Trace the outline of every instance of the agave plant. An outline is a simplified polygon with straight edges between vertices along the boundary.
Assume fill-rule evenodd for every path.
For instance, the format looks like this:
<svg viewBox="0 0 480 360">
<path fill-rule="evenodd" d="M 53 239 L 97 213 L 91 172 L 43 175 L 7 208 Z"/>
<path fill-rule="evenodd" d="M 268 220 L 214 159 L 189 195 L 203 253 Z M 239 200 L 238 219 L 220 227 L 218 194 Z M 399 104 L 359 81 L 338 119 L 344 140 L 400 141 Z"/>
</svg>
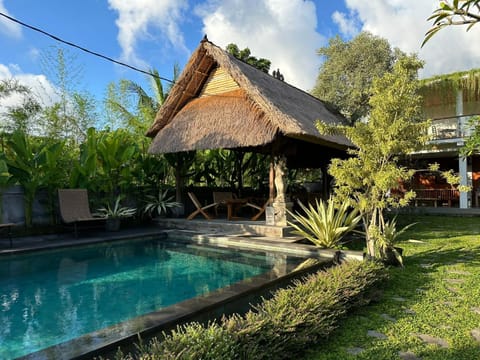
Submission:
<svg viewBox="0 0 480 360">
<path fill-rule="evenodd" d="M 146 205 L 144 206 L 143 211 L 145 214 L 149 214 L 151 216 L 159 215 L 159 216 L 167 213 L 168 209 L 170 209 L 181 206 L 181 203 L 173 200 L 174 196 L 169 196 L 167 188 L 164 192 L 160 189 L 157 196 L 151 195 L 147 195 Z"/>
<path fill-rule="evenodd" d="M 331 196 L 326 202 L 322 200 L 317 200 L 315 206 L 310 203 L 308 208 L 300 202 L 299 205 L 305 213 L 305 216 L 288 211 L 295 221 L 288 221 L 289 225 L 294 228 L 293 233 L 297 234 L 307 239 L 317 246 L 323 248 L 337 248 L 341 246 L 343 237 L 350 232 L 354 231 L 361 219 L 358 209 L 349 207 L 347 203 L 342 203 L 337 207 L 333 198 Z"/>
<path fill-rule="evenodd" d="M 392 220 L 385 222 L 383 229 L 383 233 L 378 238 L 377 242 L 378 250 L 380 254 L 381 258 L 389 262 L 392 262 L 391 256 L 393 256 L 399 265 L 403 267 L 403 260 L 402 255 L 399 249 L 394 245 L 398 239 L 398 237 L 411 227 L 417 223 L 412 223 L 405 226 L 399 230 L 397 230 L 396 216 Z"/>
<path fill-rule="evenodd" d="M 130 217 L 136 215 L 136 209 L 134 208 L 121 206 L 120 202 L 121 200 L 121 196 L 118 196 L 115 201 L 113 205 L 107 204 L 103 207 L 97 209 L 96 215 L 106 218 L 115 218 Z"/>
</svg>

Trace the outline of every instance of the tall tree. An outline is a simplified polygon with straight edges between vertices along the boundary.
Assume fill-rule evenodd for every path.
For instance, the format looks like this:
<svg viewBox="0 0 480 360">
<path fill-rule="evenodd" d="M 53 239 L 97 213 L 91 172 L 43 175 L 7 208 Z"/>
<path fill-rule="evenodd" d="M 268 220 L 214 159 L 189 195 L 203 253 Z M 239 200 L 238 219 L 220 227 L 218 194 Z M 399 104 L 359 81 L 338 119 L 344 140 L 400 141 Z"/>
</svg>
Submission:
<svg viewBox="0 0 480 360">
<path fill-rule="evenodd" d="M 4 110 L 0 115 L 3 120 L 0 125 L 0 131 L 12 133 L 16 130 L 33 133 L 36 121 L 34 119 L 41 110 L 41 106 L 29 87 L 21 84 L 15 79 L 2 79 L 0 82 L 0 99 L 4 99 L 12 96 L 19 95 L 14 105 L 3 106 Z"/>
<path fill-rule="evenodd" d="M 109 124 L 113 127 L 124 127 L 138 138 L 139 143 L 142 143 L 145 151 L 148 139 L 144 135 L 153 122 L 158 111 L 165 101 L 172 86 L 164 87 L 160 79 L 158 70 L 152 68 L 150 71 L 153 76 L 149 77 L 151 88 L 151 94 L 134 81 L 123 79 L 117 84 L 113 83 L 109 85 L 108 94 L 106 102 L 107 111 L 111 120 Z M 179 77 L 179 66 L 175 64 L 173 70 L 174 81 Z"/>
<path fill-rule="evenodd" d="M 42 65 L 44 71 L 55 86 L 55 97 L 52 105 L 45 108 L 43 125 L 45 135 L 54 138 L 67 138 L 78 143 L 84 140 L 86 136 L 87 129 L 95 124 L 97 116 L 95 99 L 91 95 L 84 91 L 79 90 L 82 74 L 82 68 L 78 63 L 74 55 L 61 47 L 53 47 L 42 54 Z"/>
<path fill-rule="evenodd" d="M 326 102 L 341 112 L 351 124 L 366 116 L 370 109 L 369 101 L 371 94 L 370 90 L 373 79 L 391 70 L 395 61 L 402 53 L 398 50 L 392 50 L 387 40 L 366 32 L 362 32 L 347 43 L 338 36 L 330 39 L 328 46 L 319 49 L 317 54 L 325 59 L 320 68 L 316 83 L 312 93 L 316 97 Z"/>
<path fill-rule="evenodd" d="M 429 29 L 425 35 L 422 47 L 427 43 L 430 38 L 443 28 L 447 26 L 456 25 L 467 25 L 467 31 L 471 29 L 476 23 L 480 22 L 480 0 L 455 0 L 451 1 L 441 0 L 439 4 L 438 8 L 434 10 L 432 14 L 428 19 L 428 21 L 433 20 L 433 26 Z"/>
<path fill-rule="evenodd" d="M 268 73 L 271 65 L 271 61 L 267 59 L 263 58 L 258 58 L 251 55 L 251 51 L 248 47 L 242 50 L 241 51 L 235 43 L 231 43 L 226 47 L 226 51 L 235 57 L 249 64 L 266 73 Z"/>
<path fill-rule="evenodd" d="M 385 235 L 384 211 L 389 207 L 405 206 L 414 196 L 414 192 L 409 192 L 403 197 L 392 196 L 392 190 L 399 188 L 399 181 L 410 179 L 412 171 L 400 165 L 399 161 L 401 156 L 420 148 L 425 144 L 428 121 L 424 121 L 421 110 L 421 97 L 418 92 L 417 71 L 423 64 L 414 56 L 405 56 L 395 63 L 392 72 L 385 73 L 382 77 L 374 79 L 371 91 L 370 105 L 372 109 L 367 122 L 356 122 L 354 126 L 330 127 L 323 123 L 317 125 L 320 132 L 343 133 L 355 146 L 350 152 L 350 157 L 346 159 L 333 159 L 329 171 L 335 181 L 335 192 L 341 202 L 348 202 L 361 211 L 366 234 L 368 254 L 376 257 L 379 243 Z"/>
</svg>

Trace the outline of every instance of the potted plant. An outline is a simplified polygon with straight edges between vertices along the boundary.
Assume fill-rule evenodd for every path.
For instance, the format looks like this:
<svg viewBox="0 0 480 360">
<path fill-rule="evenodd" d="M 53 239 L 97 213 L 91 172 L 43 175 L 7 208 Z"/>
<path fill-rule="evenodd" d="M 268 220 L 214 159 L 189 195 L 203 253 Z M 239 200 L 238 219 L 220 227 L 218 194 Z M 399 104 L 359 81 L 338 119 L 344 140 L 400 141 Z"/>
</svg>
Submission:
<svg viewBox="0 0 480 360">
<path fill-rule="evenodd" d="M 378 243 L 378 247 L 380 254 L 381 258 L 385 264 L 389 265 L 402 266 L 403 268 L 403 249 L 395 245 L 399 235 L 403 233 L 417 223 L 412 223 L 407 225 L 401 229 L 397 231 L 396 216 L 392 220 L 385 222 L 383 234 L 379 238 Z"/>
<path fill-rule="evenodd" d="M 167 188 L 164 192 L 160 189 L 157 195 L 147 195 L 146 198 L 145 204 L 143 209 L 143 213 L 148 215 L 152 218 L 159 216 L 163 216 L 167 215 L 168 211 L 182 206 L 182 204 L 174 200 L 174 195 L 169 196 Z"/>
<path fill-rule="evenodd" d="M 106 219 L 106 230 L 111 231 L 115 231 L 119 230 L 122 218 L 130 217 L 136 215 L 136 209 L 134 208 L 121 206 L 120 202 L 121 200 L 121 196 L 118 196 L 115 201 L 113 205 L 107 204 L 105 206 L 98 209 L 96 214 Z"/>
</svg>

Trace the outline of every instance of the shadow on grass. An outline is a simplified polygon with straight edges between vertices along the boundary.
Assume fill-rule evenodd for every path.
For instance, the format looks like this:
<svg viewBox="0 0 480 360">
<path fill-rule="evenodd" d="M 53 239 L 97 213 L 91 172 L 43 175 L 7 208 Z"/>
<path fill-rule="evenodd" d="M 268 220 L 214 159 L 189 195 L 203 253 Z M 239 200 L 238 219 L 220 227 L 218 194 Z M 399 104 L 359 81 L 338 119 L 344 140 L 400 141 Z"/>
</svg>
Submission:
<svg viewBox="0 0 480 360">
<path fill-rule="evenodd" d="M 480 246 L 466 248 L 460 247 L 448 249 L 427 247 L 404 257 L 405 268 L 388 268 L 390 278 L 380 290 L 381 294 L 376 301 L 366 306 L 356 309 L 348 314 L 339 322 L 338 327 L 329 338 L 317 344 L 315 348 L 308 352 L 306 359 L 316 360 L 345 359 L 398 359 L 400 350 L 404 352 L 410 351 L 423 360 L 428 359 L 463 360 L 480 359 L 480 348 L 467 333 L 462 334 L 459 342 L 457 337 L 449 342 L 449 348 L 425 344 L 415 334 L 427 333 L 431 331 L 430 325 L 418 320 L 418 316 L 423 319 L 423 313 L 416 314 L 417 305 L 422 312 L 425 306 L 420 305 L 425 299 L 425 291 L 436 289 L 435 282 L 439 281 L 437 274 L 442 266 L 460 264 L 474 264 L 480 266 Z M 391 338 L 387 340 L 378 340 L 367 335 L 369 329 L 385 334 Z M 363 349 L 356 355 L 348 354 L 347 350 L 353 348 Z M 410 249 L 416 245 L 409 244 Z"/>
<path fill-rule="evenodd" d="M 403 235 L 400 237 L 403 239 L 409 237 L 419 240 L 429 240 L 462 236 L 470 236 L 480 234 L 480 217 L 470 217 L 430 215 L 398 215 L 398 229 L 412 223 L 417 223 Z"/>
<path fill-rule="evenodd" d="M 409 352 L 414 354 L 418 359 L 427 360 L 470 360 L 479 359 L 479 349 L 478 345 L 472 344 L 472 345 L 450 348 L 443 348 L 436 346 L 432 346 L 415 352 L 409 351 Z M 383 360 L 400 359 L 399 355 L 400 351 L 392 349 L 391 347 L 384 346 L 380 341 L 376 346 L 369 349 L 365 349 L 361 354 L 351 357 L 347 356 L 343 358 L 344 360 L 349 359 L 355 359 L 359 360 L 368 359 Z M 415 359 L 412 357 L 404 357 L 408 359 Z M 405 353 L 408 351 L 401 351 Z"/>
</svg>

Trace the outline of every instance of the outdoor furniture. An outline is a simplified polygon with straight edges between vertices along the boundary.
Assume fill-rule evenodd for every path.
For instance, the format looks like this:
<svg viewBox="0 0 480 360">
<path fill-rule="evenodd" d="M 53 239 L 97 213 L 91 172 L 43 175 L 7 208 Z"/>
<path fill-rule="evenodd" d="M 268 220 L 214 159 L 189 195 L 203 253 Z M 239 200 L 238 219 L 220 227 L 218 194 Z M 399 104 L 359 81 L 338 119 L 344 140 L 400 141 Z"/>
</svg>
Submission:
<svg viewBox="0 0 480 360">
<path fill-rule="evenodd" d="M 78 238 L 78 225 L 91 225 L 94 223 L 102 222 L 103 225 L 106 218 L 95 217 L 91 214 L 89 204 L 88 193 L 86 189 L 58 189 L 59 208 L 60 214 L 63 223 L 68 226 L 73 226 L 74 230 L 75 238 Z"/>
<path fill-rule="evenodd" d="M 10 244 L 10 248 L 12 247 L 12 243 L 11 228 L 16 225 L 13 223 L 1 223 L 0 226 L 0 231 L 6 231 L 9 239 Z"/>
<path fill-rule="evenodd" d="M 270 205 L 272 201 L 271 199 L 267 199 L 267 201 L 261 206 L 258 205 L 251 202 L 247 202 L 245 205 L 253 208 L 259 211 L 258 212 L 258 213 L 254 215 L 251 219 L 253 221 L 254 221 L 258 220 L 263 213 L 265 213 L 266 207 Z"/>
<path fill-rule="evenodd" d="M 214 191 L 213 194 L 213 202 L 218 204 L 214 207 L 215 211 L 215 214 L 218 218 L 218 208 L 222 206 L 227 207 L 227 211 L 228 210 L 227 201 L 234 199 L 236 199 L 236 195 L 232 192 L 224 191 Z"/>
<path fill-rule="evenodd" d="M 418 206 L 419 202 L 424 201 L 432 201 L 435 208 L 438 206 L 438 202 L 443 203 L 447 203 L 450 208 L 453 201 L 458 201 L 460 194 L 459 190 L 455 189 L 412 189 L 416 192 L 415 202 L 415 206 Z"/>
<path fill-rule="evenodd" d="M 226 200 L 227 212 L 227 220 L 232 220 L 237 219 L 236 213 L 239 208 L 247 204 L 249 200 L 245 199 L 232 199 L 234 198 Z"/>
<path fill-rule="evenodd" d="M 206 210 L 217 205 L 216 201 L 212 203 L 205 206 L 202 206 L 200 202 L 194 193 L 188 191 L 188 195 L 192 201 L 196 208 L 196 210 L 190 214 L 187 218 L 187 220 L 192 220 L 196 215 L 201 214 L 208 220 L 210 220 L 214 218 L 205 211 Z"/>
</svg>

